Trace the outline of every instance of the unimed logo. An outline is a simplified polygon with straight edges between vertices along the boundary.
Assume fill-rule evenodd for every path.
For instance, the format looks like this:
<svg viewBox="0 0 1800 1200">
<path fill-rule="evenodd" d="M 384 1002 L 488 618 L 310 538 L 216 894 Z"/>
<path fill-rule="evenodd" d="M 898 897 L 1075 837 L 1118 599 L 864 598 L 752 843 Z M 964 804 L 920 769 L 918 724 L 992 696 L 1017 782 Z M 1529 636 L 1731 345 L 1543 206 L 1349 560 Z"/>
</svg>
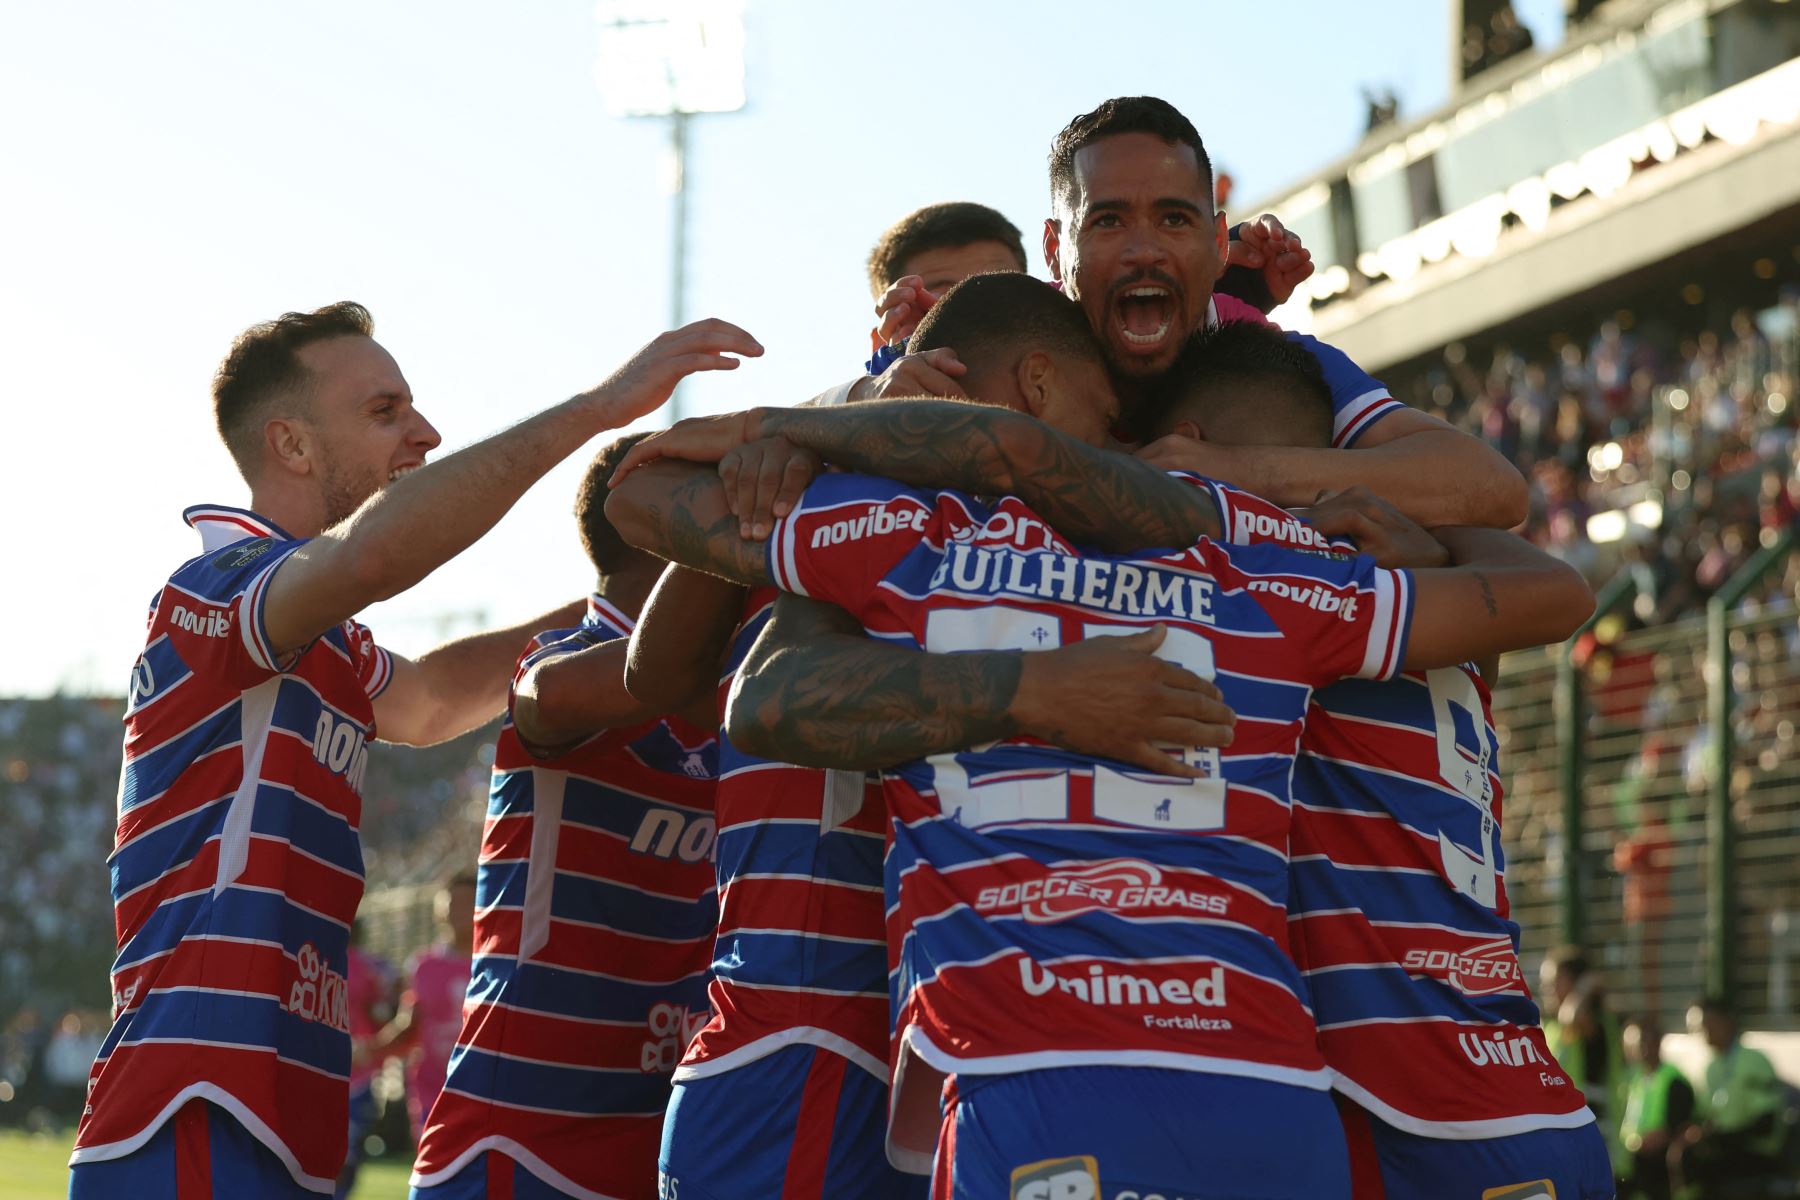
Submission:
<svg viewBox="0 0 1800 1200">
<path fill-rule="evenodd" d="M 1527 1035 L 1508 1038 L 1505 1031 L 1495 1031 L 1490 1039 L 1478 1033 L 1463 1032 L 1458 1035 L 1459 1045 L 1467 1058 L 1477 1066 L 1487 1065 L 1513 1068 L 1528 1067 L 1548 1067 L 1553 1066 Z"/>
<path fill-rule="evenodd" d="M 1136 975 L 1098 963 L 1091 963 L 1078 974 L 1059 975 L 1028 957 L 1018 959 L 1021 984 L 1027 996 L 1040 997 L 1057 990 L 1093 1006 L 1124 1006 L 1139 1007 L 1169 1005 L 1179 1006 L 1224 1007 L 1227 1001 L 1225 968 L 1218 964 L 1190 979 L 1169 978 L 1158 980 Z"/>
</svg>

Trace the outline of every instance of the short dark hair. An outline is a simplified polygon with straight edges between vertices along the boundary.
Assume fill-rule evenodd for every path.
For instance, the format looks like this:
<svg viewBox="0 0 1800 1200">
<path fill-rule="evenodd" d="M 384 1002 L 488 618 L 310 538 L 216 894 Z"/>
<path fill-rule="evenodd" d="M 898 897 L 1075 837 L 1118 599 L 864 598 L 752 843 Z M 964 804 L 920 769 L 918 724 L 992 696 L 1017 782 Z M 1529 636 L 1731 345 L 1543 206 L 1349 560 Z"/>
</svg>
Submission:
<svg viewBox="0 0 1800 1200">
<path fill-rule="evenodd" d="M 1692 1007 L 1698 1008 L 1703 1014 L 1722 1017 L 1735 1023 L 1737 1018 L 1734 1008 L 1723 996 L 1715 994 L 1704 994 L 1693 1003 Z"/>
<path fill-rule="evenodd" d="M 275 319 L 252 326 L 238 336 L 214 376 L 212 392 L 215 423 L 221 438 L 248 482 L 259 458 L 262 427 L 270 415 L 269 404 L 280 394 L 303 388 L 309 373 L 297 353 L 307 345 L 342 336 L 372 337 L 373 321 L 368 309 L 353 301 L 341 301 L 310 312 L 288 312 Z"/>
<path fill-rule="evenodd" d="M 1586 976 L 1590 970 L 1590 964 L 1585 951 L 1582 947 L 1572 944 L 1563 944 L 1551 949 L 1544 958 L 1556 970 L 1567 969 L 1578 978 Z"/>
<path fill-rule="evenodd" d="M 1273 326 L 1253 321 L 1232 321 L 1194 332 L 1160 383 L 1147 409 L 1150 427 L 1139 434 L 1166 433 L 1187 406 L 1203 394 L 1207 399 L 1201 422 L 1229 420 L 1245 429 L 1271 429 L 1270 422 L 1281 422 L 1279 430 L 1259 437 L 1260 443 L 1330 446 L 1333 429 L 1332 394 L 1319 361 L 1308 349 Z M 1267 406 L 1269 386 L 1285 386 L 1294 403 L 1273 411 Z M 1226 406 L 1238 406 L 1242 411 L 1226 412 Z"/>
<path fill-rule="evenodd" d="M 1015 254 L 1022 272 L 1029 268 L 1020 230 L 999 211 L 974 202 L 946 202 L 921 207 L 898 220 L 883 233 L 867 257 L 867 272 L 872 295 L 878 298 L 902 273 L 900 266 L 917 254 L 934 249 L 960 247 L 983 241 L 1000 242 Z"/>
<path fill-rule="evenodd" d="M 654 563 L 654 557 L 625 541 L 606 515 L 605 506 L 609 494 L 608 481 L 630 449 L 649 436 L 652 431 L 643 431 L 621 436 L 606 445 L 592 458 L 579 486 L 574 510 L 583 547 L 598 574 L 603 576 L 612 574 L 637 562 Z"/>
<path fill-rule="evenodd" d="M 1026 348 L 1070 355 L 1094 363 L 1103 363 L 1103 353 L 1079 305 L 1052 286 L 1026 274 L 995 272 L 973 275 L 948 290 L 922 319 L 908 343 L 914 353 L 950 346 L 972 373 L 995 368 L 1006 353 Z"/>
<path fill-rule="evenodd" d="M 1171 144 L 1186 145 L 1194 151 L 1205 186 L 1206 203 L 1211 206 L 1213 194 L 1213 171 L 1209 156 L 1195 127 L 1178 109 L 1162 99 L 1148 96 L 1110 98 L 1093 110 L 1075 117 L 1054 137 L 1049 156 L 1049 168 L 1052 208 L 1068 193 L 1074 186 L 1074 158 L 1080 150 L 1105 137 L 1131 133 L 1149 133 Z"/>
</svg>

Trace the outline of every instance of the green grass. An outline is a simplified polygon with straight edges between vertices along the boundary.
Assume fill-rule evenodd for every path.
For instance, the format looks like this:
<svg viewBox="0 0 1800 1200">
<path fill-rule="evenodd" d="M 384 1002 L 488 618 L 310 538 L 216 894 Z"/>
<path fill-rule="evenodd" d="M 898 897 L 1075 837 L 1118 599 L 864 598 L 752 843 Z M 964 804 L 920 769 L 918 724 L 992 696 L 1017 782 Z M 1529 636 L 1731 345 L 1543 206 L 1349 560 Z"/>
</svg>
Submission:
<svg viewBox="0 0 1800 1200">
<path fill-rule="evenodd" d="M 67 1194 L 69 1134 L 32 1135 L 7 1130 L 0 1133 L 0 1200 L 64 1200 Z M 405 1200 L 410 1164 L 393 1159 L 364 1165 L 351 1200 Z"/>
</svg>

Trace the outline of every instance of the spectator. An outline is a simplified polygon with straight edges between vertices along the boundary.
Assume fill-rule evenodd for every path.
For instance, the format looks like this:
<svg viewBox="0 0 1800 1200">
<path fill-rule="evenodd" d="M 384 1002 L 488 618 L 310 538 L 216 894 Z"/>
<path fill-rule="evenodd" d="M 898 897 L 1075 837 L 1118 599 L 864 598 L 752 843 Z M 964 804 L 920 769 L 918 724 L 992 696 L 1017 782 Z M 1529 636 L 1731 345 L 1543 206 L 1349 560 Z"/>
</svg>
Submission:
<svg viewBox="0 0 1800 1200">
<path fill-rule="evenodd" d="M 1702 1037 L 1712 1054 L 1706 1065 L 1698 1106 L 1700 1122 L 1689 1127 L 1675 1144 L 1669 1159 L 1672 1178 L 1678 1190 L 1688 1183 L 1707 1190 L 1720 1183 L 1769 1181 L 1778 1177 L 1784 1134 L 1785 1094 L 1767 1056 L 1741 1043 L 1736 1019 L 1725 1002 L 1708 997 L 1688 1009 L 1688 1031 Z"/>
<path fill-rule="evenodd" d="M 1545 997 L 1543 1027 L 1550 1049 L 1567 1074 L 1582 1089 L 1610 1142 L 1616 1134 L 1617 1116 L 1613 1100 L 1622 1063 L 1619 1026 L 1607 1006 L 1602 979 L 1579 948 L 1566 945 L 1551 952 L 1545 959 L 1540 976 Z"/>
<path fill-rule="evenodd" d="M 434 901 L 440 936 L 437 943 L 414 958 L 409 973 L 410 982 L 394 1020 L 372 1040 L 371 1055 L 407 1054 L 406 1093 L 413 1138 L 417 1142 L 437 1094 L 442 1089 L 461 1024 L 461 1013 L 471 974 L 477 875 L 472 867 L 458 872 L 443 884 Z"/>
<path fill-rule="evenodd" d="M 352 1040 L 352 1066 L 350 1080 L 348 1155 L 337 1180 L 336 1200 L 344 1200 L 351 1193 L 365 1153 L 364 1141 L 377 1113 L 372 1083 L 377 1063 L 369 1049 L 374 1039 L 394 1015 L 393 971 L 386 961 L 363 948 L 368 925 L 360 916 L 352 926 L 346 981 L 349 1032 Z"/>
<path fill-rule="evenodd" d="M 72 1121 L 80 1116 L 90 1069 L 102 1043 L 103 1035 L 96 1017 L 71 1009 L 62 1018 L 55 1033 L 51 1036 L 44 1057 L 43 1068 L 48 1090 L 46 1105 L 57 1118 Z"/>
<path fill-rule="evenodd" d="M 1624 1025 L 1621 1042 L 1627 1067 L 1619 1138 L 1623 1149 L 1620 1200 L 1670 1200 L 1672 1193 L 1668 1162 L 1671 1147 L 1683 1139 L 1692 1122 L 1696 1102 L 1693 1088 L 1674 1066 L 1661 1060 L 1662 1031 L 1653 1017 L 1635 1017 Z"/>
</svg>

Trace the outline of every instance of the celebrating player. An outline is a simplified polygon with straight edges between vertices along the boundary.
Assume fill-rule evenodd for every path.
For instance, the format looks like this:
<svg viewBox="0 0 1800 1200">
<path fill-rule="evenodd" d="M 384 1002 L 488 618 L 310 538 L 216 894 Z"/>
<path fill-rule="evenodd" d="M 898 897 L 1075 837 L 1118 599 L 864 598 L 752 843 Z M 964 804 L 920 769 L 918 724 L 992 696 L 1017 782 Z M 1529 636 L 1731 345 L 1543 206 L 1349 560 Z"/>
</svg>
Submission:
<svg viewBox="0 0 1800 1200">
<path fill-rule="evenodd" d="M 150 605 L 145 649 L 132 671 L 112 879 L 119 949 L 112 975 L 115 1022 L 94 1067 L 72 1158 L 71 1197 L 117 1197 L 180 1186 L 190 1195 L 281 1197 L 329 1193 L 344 1157 L 350 1055 L 345 984 L 348 932 L 362 888 L 359 793 L 369 738 L 427 744 L 471 729 L 503 708 L 508 667 L 524 639 L 553 620 L 471 637 L 409 660 L 387 653 L 353 617 L 370 603 L 405 590 L 488 531 L 536 479 L 589 438 L 654 410 L 686 374 L 737 365 L 728 355 L 761 353 L 748 333 L 711 320 L 657 338 L 604 383 L 427 467 L 424 458 L 440 442 L 361 307 L 346 303 L 257 325 L 238 339 L 214 381 L 218 429 L 251 490 L 253 510 L 200 505 L 185 514 L 202 539 L 201 554 L 175 570 Z"/>
<path fill-rule="evenodd" d="M 893 1171 L 883 1154 L 887 1101 L 888 1018 L 881 871 L 884 807 L 865 790 L 862 772 L 821 771 L 751 752 L 723 738 L 717 800 L 720 913 L 711 1019 L 682 1059 L 664 1133 L 661 1166 L 668 1194 L 700 1199 L 764 1195 L 835 1199 L 922 1195 L 924 1181 Z M 1161 734 L 1198 744 L 1229 740 L 1229 717 L 1211 684 L 1149 655 L 1159 639 L 1147 636 L 1038 652 L 934 655 L 887 647 L 903 661 L 882 663 L 882 702 L 893 727 L 869 726 L 896 761 L 961 746 L 964 738 L 991 739 L 1025 734 L 1101 755 L 1155 761 L 1149 738 Z M 774 590 L 727 587 L 714 577 L 682 569 L 665 576 L 633 638 L 631 685 L 642 696 L 718 661 L 694 650 L 696 627 L 733 629 L 720 700 L 770 617 Z M 1119 710 L 1140 713 L 1141 726 L 1127 728 L 1112 718 Z M 757 472 L 745 467 L 744 480 L 752 489 Z"/>
<path fill-rule="evenodd" d="M 1518 960 L 1518 926 L 1509 919 L 1501 847 L 1498 747 L 1485 682 L 1466 664 L 1376 681 L 1343 681 L 1315 694 L 1295 771 L 1290 933 L 1309 985 L 1324 1054 L 1344 1103 L 1359 1199 L 1425 1200 L 1551 1179 L 1558 1195 L 1608 1196 L 1611 1184 L 1607 1150 L 1581 1092 L 1550 1054 Z M 1313 364 L 1259 330 L 1238 326 L 1195 340 L 1169 375 L 1156 429 L 1223 446 L 1325 446 L 1330 433 Z M 1233 513 L 1231 540 L 1312 547 L 1317 533 L 1245 502 Z M 1331 533 L 1370 531 L 1366 520 L 1329 505 L 1320 526 Z"/>
<path fill-rule="evenodd" d="M 1136 436 L 1157 382 L 1195 330 L 1247 311 L 1224 312 L 1213 291 L 1228 259 L 1224 218 L 1214 207 L 1211 162 L 1193 124 L 1170 104 L 1154 97 L 1120 97 L 1074 118 L 1053 140 L 1049 158 L 1052 213 L 1044 223 L 1043 246 L 1048 271 L 1081 306 L 1103 349 L 1124 409 L 1124 428 Z M 1318 356 L 1332 390 L 1334 422 L 1331 448 L 1215 446 L 1180 437 L 1164 438 L 1148 448 L 1155 463 L 1228 481 L 1282 504 L 1309 504 L 1322 492 L 1367 486 L 1421 524 L 1477 524 L 1508 528 L 1524 517 L 1527 491 L 1519 472 L 1484 443 L 1391 399 L 1386 389 L 1336 349 L 1309 337 L 1290 335 Z M 942 368 L 963 349 L 953 344 L 913 349 L 883 376 L 883 396 L 964 394 L 967 380 Z M 1255 223 L 1244 228 L 1281 295 L 1311 268 L 1294 243 L 1271 241 L 1269 230 Z"/>
<path fill-rule="evenodd" d="M 716 744 L 710 715 L 701 726 L 646 711 L 623 690 L 624 654 L 635 620 L 664 564 L 624 543 L 604 517 L 605 482 L 632 441 L 621 438 L 596 455 L 581 485 L 575 514 L 598 581 L 580 627 L 541 632 L 520 657 L 509 714 L 496 747 L 493 785 L 480 860 L 476 966 L 449 1076 L 420 1142 L 412 1182 L 417 1200 L 516 1195 L 655 1200 L 657 1152 L 672 1070 L 689 1036 L 705 1021 L 707 977 L 717 910 L 711 862 Z"/>
<path fill-rule="evenodd" d="M 1343 1159 L 1281 1164 L 1279 1144 L 1341 1145 L 1299 980 L 1285 946 L 1286 779 L 1310 685 L 1351 673 L 1383 678 L 1404 665 L 1448 665 L 1464 654 L 1560 636 L 1587 595 L 1578 579 L 1533 551 L 1503 549 L 1492 566 L 1405 574 L 1267 548 L 1225 549 L 1197 535 L 1219 530 L 1213 492 L 1168 479 L 1141 463 L 1092 451 L 1112 417 L 1061 394 L 1042 408 L 1078 436 L 1051 437 L 1038 423 L 991 409 L 924 404 L 862 406 L 838 412 L 755 412 L 737 422 L 739 433 L 780 433 L 838 463 L 941 484 L 979 478 L 1011 489 L 1061 458 L 1092 480 L 1082 495 L 1054 494 L 1047 513 L 845 476 L 821 478 L 765 547 L 744 542 L 728 519 L 708 539 L 669 538 L 667 525 L 706 521 L 726 501 L 711 477 L 668 466 L 630 475 L 611 501 L 627 536 L 733 578 L 766 579 L 846 605 L 872 631 L 932 649 L 1025 646 L 1167 623 L 1176 657 L 1219 680 L 1241 721 L 1228 758 L 1193 751 L 1163 773 L 1201 778 L 1178 784 L 1022 742 L 910 764 L 889 776 L 894 842 L 887 875 L 899 898 L 890 932 L 900 1053 L 893 1134 L 904 1146 L 935 1113 L 934 1071 L 955 1075 L 938 1144 L 938 1177 L 958 1194 L 990 1195 L 1026 1180 L 1087 1174 L 1095 1184 L 1178 1187 L 1255 1171 L 1290 1195 L 1323 1195 L 1342 1184 Z M 960 309 L 1037 309 L 1069 359 L 1099 358 L 1063 300 L 1016 277 L 988 276 L 965 283 L 941 304 L 940 323 L 957 321 Z M 1102 545 L 1129 506 L 1183 549 L 1132 556 L 1077 555 L 1052 526 Z M 1498 616 L 1472 624 L 1461 609 L 1497 584 Z M 710 432 L 691 428 L 664 441 L 704 458 Z M 1187 1113 L 1220 1114 L 1198 1132 Z M 1133 1119 L 1115 1124 L 1094 1116 L 1121 1109 Z"/>
</svg>

